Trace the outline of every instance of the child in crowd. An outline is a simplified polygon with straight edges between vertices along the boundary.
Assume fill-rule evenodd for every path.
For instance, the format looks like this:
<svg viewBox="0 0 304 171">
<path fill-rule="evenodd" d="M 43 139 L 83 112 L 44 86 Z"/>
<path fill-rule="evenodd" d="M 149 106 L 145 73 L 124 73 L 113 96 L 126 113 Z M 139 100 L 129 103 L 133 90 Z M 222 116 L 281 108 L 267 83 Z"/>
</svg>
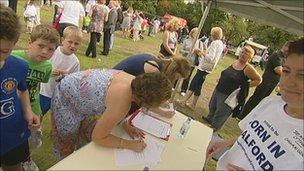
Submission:
<svg viewBox="0 0 304 171">
<path fill-rule="evenodd" d="M 29 67 L 29 72 L 27 76 L 27 85 L 29 90 L 30 100 L 31 106 L 35 114 L 40 115 L 41 120 L 42 122 L 42 114 L 40 105 L 39 100 L 39 89 L 40 83 L 47 83 L 50 77 L 52 70 L 52 64 L 48 61 L 52 56 L 56 48 L 59 44 L 60 37 L 58 32 L 50 26 L 46 25 L 37 25 L 33 30 L 30 36 L 30 41 L 27 50 L 13 50 L 12 55 L 24 60 L 24 61 L 28 63 Z M 42 144 L 42 134 L 41 129 L 31 132 L 31 136 L 29 140 L 30 149 L 39 148 Z"/>
<path fill-rule="evenodd" d="M 69 26 L 64 29 L 63 35 L 62 46 L 58 47 L 50 60 L 52 64 L 53 68 L 52 75 L 47 83 L 43 83 L 41 84 L 40 95 L 40 103 L 43 115 L 47 113 L 50 108 L 51 103 L 51 99 L 53 95 L 53 93 L 57 84 L 62 78 L 64 76 L 71 73 L 75 72 L 80 71 L 80 64 L 78 59 L 75 54 L 75 53 L 79 47 L 82 40 L 82 34 L 77 27 L 73 26 Z"/>
<path fill-rule="evenodd" d="M 87 33 L 91 22 L 91 20 L 93 8 L 96 4 L 96 0 L 87 0 L 85 6 L 85 17 L 83 19 L 83 24 L 82 31 L 85 33 Z"/>
<path fill-rule="evenodd" d="M 9 0 L 1 0 L 0 3 L 1 4 L 4 6 L 9 7 Z"/>
<path fill-rule="evenodd" d="M 28 138 L 30 135 L 30 129 L 35 129 L 39 128 L 40 124 L 39 118 L 33 114 L 30 103 L 26 82 L 26 77 L 28 73 L 28 66 L 25 61 L 21 60 L 10 55 L 13 48 L 19 37 L 21 26 L 15 12 L 11 9 L 0 4 L 0 29 L 1 27 L 0 36 L 0 70 L 1 74 L 0 81 L 1 88 L 0 95 L 0 105 L 1 109 L 0 118 L 0 127 L 1 125 L 0 133 L 1 137 L 0 156 L 0 165 L 3 170 L 12 170 L 21 171 L 22 169 L 21 163 L 29 159 L 29 151 Z"/>
<path fill-rule="evenodd" d="M 215 142 L 211 142 L 207 150 L 207 154 L 211 155 L 220 151 L 226 147 L 231 147 L 227 152 L 222 155 L 217 164 L 217 170 L 303 170 L 303 135 L 304 103 L 303 105 L 304 97 L 304 38 L 300 39 L 290 43 L 286 61 L 282 66 L 283 70 L 280 80 L 281 96 L 267 97 L 262 101 L 239 123 L 242 133 L 239 137 L 235 139 Z"/>
<path fill-rule="evenodd" d="M 35 5 L 33 0 L 29 0 L 26 5 L 25 8 L 24 14 L 23 14 L 25 19 L 26 25 L 26 27 L 29 33 L 31 33 L 33 29 L 37 23 L 38 17 L 38 10 L 36 6 Z"/>
<path fill-rule="evenodd" d="M 84 33 L 87 33 L 90 25 L 91 23 L 91 17 L 87 15 L 87 16 L 84 17 L 83 21 L 83 25 L 82 29 Z"/>
</svg>

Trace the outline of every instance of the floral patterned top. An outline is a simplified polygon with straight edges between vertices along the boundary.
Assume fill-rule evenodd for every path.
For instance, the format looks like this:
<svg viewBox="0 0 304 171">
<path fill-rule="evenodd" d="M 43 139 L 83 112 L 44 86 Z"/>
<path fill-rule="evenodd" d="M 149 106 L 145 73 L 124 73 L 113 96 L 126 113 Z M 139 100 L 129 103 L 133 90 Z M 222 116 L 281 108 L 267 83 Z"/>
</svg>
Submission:
<svg viewBox="0 0 304 171">
<path fill-rule="evenodd" d="M 107 7 L 105 5 L 95 4 L 92 9 L 91 24 L 89 30 L 90 32 L 94 32 L 101 33 L 103 32 L 104 23 L 105 23 L 107 19 L 106 17 L 108 13 Z"/>
</svg>

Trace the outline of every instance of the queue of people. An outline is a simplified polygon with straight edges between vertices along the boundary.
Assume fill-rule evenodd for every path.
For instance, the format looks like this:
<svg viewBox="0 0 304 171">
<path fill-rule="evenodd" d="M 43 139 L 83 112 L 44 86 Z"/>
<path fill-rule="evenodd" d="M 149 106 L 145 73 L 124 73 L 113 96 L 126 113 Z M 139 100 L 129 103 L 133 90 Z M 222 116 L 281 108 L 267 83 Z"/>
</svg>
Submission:
<svg viewBox="0 0 304 171">
<path fill-rule="evenodd" d="M 141 140 L 127 140 L 111 134 L 114 127 L 124 120 L 126 116 L 141 107 L 153 110 L 165 117 L 174 117 L 172 111 L 162 111 L 159 107 L 170 99 L 174 85 L 178 79 L 185 79 L 183 89 L 186 93 L 184 98 L 177 101 L 182 105 L 195 110 L 206 76 L 211 73 L 217 65 L 222 55 L 224 47 L 222 42 L 223 32 L 221 27 L 212 27 L 210 34 L 210 43 L 193 40 L 198 32 L 198 28 L 193 28 L 187 38 L 183 38 L 182 57 L 177 56 L 178 51 L 177 46 L 179 40 L 177 32 L 180 27 L 178 20 L 174 19 L 170 20 L 164 33 L 158 56 L 146 53 L 134 55 L 126 58 L 111 69 L 90 69 L 81 71 L 79 62 L 75 54 L 82 42 L 83 36 L 79 28 L 81 17 L 86 15 L 80 5 L 75 5 L 80 8 L 73 9 L 73 14 L 69 11 L 71 2 L 65 1 L 60 6 L 62 20 L 57 30 L 48 25 L 39 24 L 31 29 L 29 46 L 27 50 L 13 50 L 15 44 L 19 39 L 21 25 L 15 12 L 7 7 L 0 5 L 1 28 L 1 56 L 0 60 L 1 82 L 1 164 L 2 170 L 22 170 L 22 166 L 29 162 L 33 162 L 31 158 L 31 151 L 41 145 L 41 125 L 44 115 L 49 112 L 51 116 L 52 136 L 55 155 L 59 161 L 69 155 L 87 143 L 91 141 L 99 145 L 111 148 L 124 148 L 139 152 L 143 151 L 147 145 L 143 140 L 143 132 L 126 122 L 122 123 L 125 131 L 132 137 L 136 137 Z M 278 59 L 269 60 L 266 69 L 272 67 L 271 71 L 280 76 L 281 97 L 269 97 L 263 96 L 264 100 L 251 110 L 244 114 L 244 119 L 238 124 L 243 132 L 238 138 L 217 142 L 211 142 L 206 152 L 210 156 L 225 147 L 232 147 L 220 159 L 217 166 L 219 170 L 252 170 L 293 169 L 303 168 L 302 157 L 298 140 L 303 138 L 303 78 L 304 38 L 294 41 L 288 42 L 282 52 L 287 59 L 284 63 Z M 209 102 L 209 114 L 205 119 L 215 131 L 220 130 L 232 112 L 234 108 L 227 104 L 227 99 L 236 91 L 258 86 L 265 81 L 249 62 L 255 54 L 253 47 L 244 46 L 240 55 L 230 66 L 222 71 L 217 85 Z M 96 57 L 96 45 L 103 32 L 104 40 L 104 55 L 108 55 L 116 25 L 118 15 L 117 8 L 120 4 L 114 0 L 110 0 L 109 7 L 104 6 L 105 0 L 100 0 L 92 6 L 90 33 L 90 41 L 86 52 L 86 56 Z M 134 34 L 136 42 L 142 16 L 136 11 L 136 15 Z M 124 37 L 128 29 L 130 18 L 127 18 L 119 27 L 124 27 L 123 33 Z M 266 129 L 269 124 L 281 135 L 277 136 Z M 187 89 L 192 71 L 197 68 L 196 73 Z M 129 9 L 125 16 L 130 17 L 133 10 Z M 190 46 L 194 42 L 194 49 L 190 53 Z M 193 94 L 193 102 L 188 102 Z M 240 98 L 239 92 L 234 98 Z M 73 20 L 67 19 L 73 15 Z"/>
</svg>

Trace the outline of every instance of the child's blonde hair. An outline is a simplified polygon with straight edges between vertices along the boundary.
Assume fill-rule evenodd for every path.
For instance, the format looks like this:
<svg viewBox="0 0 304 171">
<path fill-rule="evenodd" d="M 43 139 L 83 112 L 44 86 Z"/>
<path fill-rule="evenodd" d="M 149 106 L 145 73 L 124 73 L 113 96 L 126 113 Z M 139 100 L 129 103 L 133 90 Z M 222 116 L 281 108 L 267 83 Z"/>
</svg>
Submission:
<svg viewBox="0 0 304 171">
<path fill-rule="evenodd" d="M 213 40 L 217 40 L 222 39 L 223 35 L 222 29 L 219 27 L 214 27 L 211 29 L 211 33 L 210 34 Z"/>
<path fill-rule="evenodd" d="M 75 37 L 77 40 L 81 41 L 83 37 L 83 35 L 81 31 L 75 26 L 69 26 L 65 28 L 63 32 L 63 38 L 65 38 L 69 36 L 71 37 Z"/>
<path fill-rule="evenodd" d="M 34 28 L 30 36 L 30 41 L 33 42 L 37 40 L 37 39 L 41 39 L 49 41 L 51 43 L 57 44 L 55 45 L 58 46 L 60 42 L 60 38 L 59 33 L 55 29 L 48 25 L 44 24 L 40 24 L 35 27 Z"/>
<path fill-rule="evenodd" d="M 198 31 L 198 27 L 196 27 L 192 29 L 189 34 L 189 37 L 194 38 Z"/>
</svg>

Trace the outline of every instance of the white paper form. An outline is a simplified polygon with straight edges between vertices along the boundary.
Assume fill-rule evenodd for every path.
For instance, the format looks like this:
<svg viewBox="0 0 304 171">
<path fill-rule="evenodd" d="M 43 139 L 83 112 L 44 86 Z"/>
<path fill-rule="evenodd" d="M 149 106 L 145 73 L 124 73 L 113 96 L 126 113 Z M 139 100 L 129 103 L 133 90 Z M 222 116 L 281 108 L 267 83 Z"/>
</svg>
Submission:
<svg viewBox="0 0 304 171">
<path fill-rule="evenodd" d="M 161 155 L 164 149 L 165 145 L 158 142 L 148 137 L 144 140 L 147 145 L 147 147 L 141 152 L 137 152 L 127 149 L 115 149 L 115 160 L 116 166 L 127 166 L 131 165 L 150 164 L 148 165 L 156 164 L 161 161 Z M 127 139 L 131 139 L 127 134 L 123 134 L 122 138 Z"/>
<path fill-rule="evenodd" d="M 170 133 L 171 127 L 170 123 L 168 123 L 159 119 L 156 118 L 149 115 L 145 114 L 141 111 L 133 118 L 132 123 L 134 126 L 140 129 L 157 137 L 166 139 Z"/>
</svg>

